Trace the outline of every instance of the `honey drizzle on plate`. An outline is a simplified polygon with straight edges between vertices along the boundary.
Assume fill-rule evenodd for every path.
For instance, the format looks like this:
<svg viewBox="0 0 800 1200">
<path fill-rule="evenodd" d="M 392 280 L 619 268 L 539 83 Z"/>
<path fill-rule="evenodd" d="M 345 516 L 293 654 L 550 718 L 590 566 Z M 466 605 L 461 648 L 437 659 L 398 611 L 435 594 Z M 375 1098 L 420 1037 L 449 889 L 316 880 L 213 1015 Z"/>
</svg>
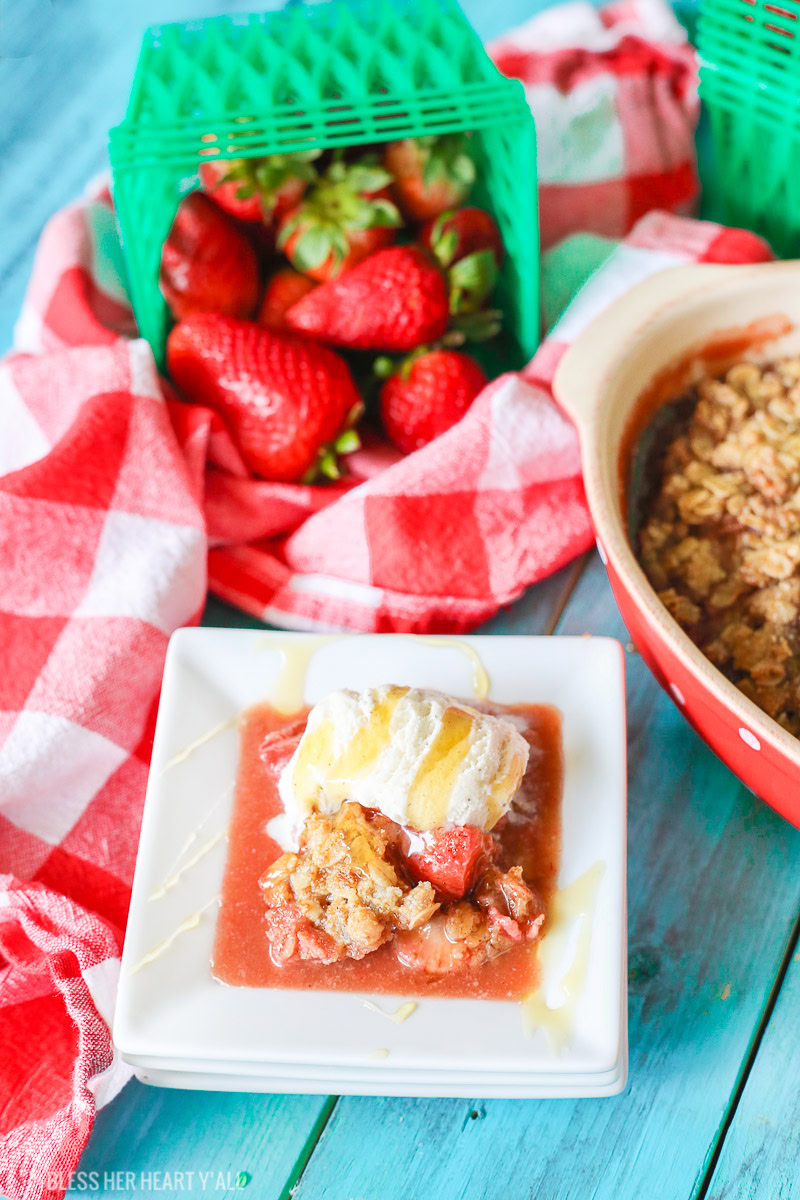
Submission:
<svg viewBox="0 0 800 1200">
<path fill-rule="evenodd" d="M 222 733 L 237 726 L 240 714 L 238 713 L 227 718 L 204 732 L 171 757 L 163 767 L 161 773 L 163 775 L 176 766 L 186 761 L 198 750 Z"/>
<path fill-rule="evenodd" d="M 477 651 L 469 644 L 461 640 L 450 637 L 437 637 L 428 635 L 408 634 L 413 640 L 435 647 L 456 649 L 470 660 L 473 672 L 472 681 L 475 698 L 482 701 L 488 699 L 491 684 L 490 677 Z"/>
<path fill-rule="evenodd" d="M 182 934 L 198 927 L 206 911 L 215 904 L 219 903 L 221 897 L 217 894 L 206 905 L 188 916 L 166 937 L 159 942 L 129 969 L 128 975 L 134 975 L 164 954 Z"/>
<path fill-rule="evenodd" d="M 191 858 L 176 869 L 166 878 L 164 882 L 151 893 L 148 900 L 152 901 L 163 898 L 166 894 L 180 882 L 184 875 L 196 865 L 218 844 L 227 836 L 227 829 L 223 828 L 207 840 L 195 853 Z"/>
<path fill-rule="evenodd" d="M 575 1010 L 584 986 L 588 965 L 595 900 L 598 888 L 606 869 L 605 862 L 598 861 L 568 886 L 555 892 L 551 900 L 546 931 L 536 946 L 537 957 L 541 968 L 540 981 L 535 991 L 521 1001 L 523 1028 L 530 1037 L 541 1028 L 558 1054 L 568 1045 L 574 1026 Z M 558 987 L 566 999 L 557 1007 L 548 1007 L 545 993 L 558 967 L 558 963 L 563 954 L 565 941 L 579 920 L 577 938 L 571 962 L 558 981 Z"/>
</svg>

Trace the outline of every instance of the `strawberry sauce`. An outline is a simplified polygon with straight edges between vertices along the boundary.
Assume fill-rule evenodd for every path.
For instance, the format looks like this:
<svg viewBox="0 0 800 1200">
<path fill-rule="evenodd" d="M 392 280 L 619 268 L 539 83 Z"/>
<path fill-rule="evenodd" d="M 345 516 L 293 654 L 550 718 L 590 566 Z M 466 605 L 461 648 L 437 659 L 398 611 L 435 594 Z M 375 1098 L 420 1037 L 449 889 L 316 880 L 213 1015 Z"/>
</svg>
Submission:
<svg viewBox="0 0 800 1200">
<path fill-rule="evenodd" d="M 267 733 L 293 723 L 302 713 L 287 715 L 262 704 L 244 714 L 241 724 L 241 754 L 212 963 L 214 978 L 233 986 L 336 990 L 381 993 L 521 1000 L 537 984 L 536 943 L 522 942 L 484 965 L 463 968 L 445 976 L 433 976 L 401 964 L 391 941 L 360 961 L 345 960 L 329 965 L 298 959 L 279 966 L 272 961 L 264 926 L 265 906 L 257 880 L 282 851 L 265 830 L 268 821 L 283 810 L 276 789 L 259 758 L 259 749 Z M 507 708 L 487 704 L 486 709 L 496 714 L 513 713 L 527 722 L 523 734 L 531 747 L 528 769 L 508 820 L 502 821 L 500 865 L 503 870 L 520 863 L 527 882 L 537 890 L 547 907 L 556 882 L 560 858 L 563 763 L 560 714 L 553 707 L 520 705 Z"/>
</svg>

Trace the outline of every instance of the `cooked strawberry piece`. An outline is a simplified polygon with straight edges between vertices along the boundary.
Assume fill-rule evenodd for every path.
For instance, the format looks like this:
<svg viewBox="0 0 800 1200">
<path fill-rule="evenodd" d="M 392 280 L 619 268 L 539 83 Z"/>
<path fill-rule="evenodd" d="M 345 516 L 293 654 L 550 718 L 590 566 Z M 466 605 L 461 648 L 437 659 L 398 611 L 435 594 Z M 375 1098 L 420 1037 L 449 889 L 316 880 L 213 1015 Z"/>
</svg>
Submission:
<svg viewBox="0 0 800 1200">
<path fill-rule="evenodd" d="M 473 957 L 480 959 L 483 955 L 472 950 L 465 941 L 452 939 L 448 934 L 446 917 L 441 913 L 436 915 L 421 928 L 408 932 L 399 932 L 396 936 L 396 950 L 400 962 L 412 969 L 421 970 L 431 975 L 444 975 L 467 967 Z"/>
<path fill-rule="evenodd" d="M 424 844 L 423 848 L 406 855 L 405 860 L 409 870 L 416 879 L 430 882 L 442 898 L 449 900 L 462 898 L 472 889 L 478 877 L 491 860 L 493 849 L 492 839 L 475 826 L 462 826 L 449 829 L 439 829 L 420 835 Z"/>
<path fill-rule="evenodd" d="M 299 948 L 298 935 L 300 930 L 313 930 L 313 927 L 296 904 L 288 903 L 276 908 L 268 909 L 265 914 L 265 928 L 273 960 L 279 964 L 285 963 L 297 954 Z"/>
<path fill-rule="evenodd" d="M 512 941 L 521 941 L 523 938 L 523 934 L 517 921 L 508 915 L 501 913 L 495 906 L 490 906 L 487 910 L 487 914 L 492 925 L 503 931 Z"/>
<path fill-rule="evenodd" d="M 335 962 L 344 957 L 344 950 L 324 931 L 313 926 L 299 929 L 297 937 L 301 958 L 327 964 Z"/>
<path fill-rule="evenodd" d="M 259 750 L 259 756 L 268 773 L 276 782 L 298 745 L 306 726 L 306 718 L 301 718 L 287 726 L 269 733 L 264 739 Z"/>
<path fill-rule="evenodd" d="M 492 865 L 488 868 L 478 884 L 475 895 L 476 903 L 487 912 L 494 924 L 502 926 L 506 916 L 518 927 L 527 938 L 532 939 L 537 936 L 544 921 L 545 913 L 541 898 L 524 880 L 521 867 L 517 865 L 504 872 Z"/>
<path fill-rule="evenodd" d="M 447 287 L 442 273 L 418 246 L 406 245 L 379 250 L 345 274 L 315 289 L 289 310 L 285 321 L 291 329 L 334 345 L 358 349 L 404 352 L 441 337 L 446 331 L 449 319 L 449 304 Z"/>
<path fill-rule="evenodd" d="M 237 317 L 248 317 L 257 303 L 259 288 L 259 271 L 256 253 L 247 237 L 226 214 L 201 192 L 192 192 L 181 201 L 169 234 L 163 246 L 159 279 L 161 290 L 173 315 L 179 320 L 198 313 L 214 313 Z"/>
</svg>

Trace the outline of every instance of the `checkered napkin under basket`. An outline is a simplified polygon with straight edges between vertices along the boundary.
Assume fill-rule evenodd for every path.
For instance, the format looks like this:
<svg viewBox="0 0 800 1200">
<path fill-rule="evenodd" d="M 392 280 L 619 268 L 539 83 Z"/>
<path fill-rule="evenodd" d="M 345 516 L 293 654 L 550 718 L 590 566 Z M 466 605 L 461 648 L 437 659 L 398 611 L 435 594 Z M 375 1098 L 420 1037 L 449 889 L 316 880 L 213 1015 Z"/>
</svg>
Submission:
<svg viewBox="0 0 800 1200">
<path fill-rule="evenodd" d="M 549 380 L 565 346 L 592 316 L 635 281 L 669 264 L 700 260 L 739 261 L 768 257 L 764 245 L 750 235 L 655 213 L 643 220 L 581 292 L 526 371 L 491 384 L 461 424 L 429 447 L 402 461 L 382 446 L 368 447 L 356 460 L 360 486 L 305 489 L 250 480 L 218 419 L 177 401 L 157 375 L 149 349 L 133 332 L 118 268 L 119 252 L 108 194 L 101 189 L 55 217 L 44 232 L 18 332 L 19 352 L 0 363 L 0 868 L 0 1044 L 0 1192 L 29 1200 L 60 1196 L 88 1138 L 96 1109 L 114 1096 L 129 1075 L 113 1054 L 109 1033 L 161 670 L 169 632 L 198 618 L 209 581 L 217 593 L 284 626 L 345 625 L 365 629 L 462 629 L 471 627 L 591 543 L 590 524 L 582 496 L 575 434 L 549 397 Z"/>
</svg>

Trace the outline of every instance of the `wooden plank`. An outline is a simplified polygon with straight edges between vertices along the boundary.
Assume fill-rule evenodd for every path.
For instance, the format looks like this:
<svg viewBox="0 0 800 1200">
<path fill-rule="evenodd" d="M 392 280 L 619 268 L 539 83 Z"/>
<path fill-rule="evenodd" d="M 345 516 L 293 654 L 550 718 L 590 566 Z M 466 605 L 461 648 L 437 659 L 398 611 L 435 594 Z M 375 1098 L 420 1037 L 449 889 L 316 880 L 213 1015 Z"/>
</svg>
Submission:
<svg viewBox="0 0 800 1200">
<path fill-rule="evenodd" d="M 800 1010 L 800 953 L 795 940 L 786 974 L 726 1138 L 707 1193 L 707 1200 L 796 1200 L 800 1193 L 800 1029 L 797 1021 Z"/>
<path fill-rule="evenodd" d="M 627 654 L 630 753 L 629 890 L 631 1078 L 626 1094 L 611 1100 L 535 1102 L 430 1101 L 341 1099 L 295 1193 L 297 1200 L 398 1200 L 432 1194 L 439 1200 L 496 1200 L 507 1196 L 554 1200 L 611 1200 L 638 1197 L 684 1200 L 698 1191 L 789 938 L 800 899 L 800 835 L 747 792 L 701 742 L 657 686 L 637 654 Z M 601 566 L 593 555 L 557 632 L 609 634 L 627 640 Z"/>
<path fill-rule="evenodd" d="M 85 1173 L 97 1172 L 100 1185 L 87 1190 L 132 1200 L 144 1190 L 206 1192 L 219 1196 L 248 1187 L 247 1195 L 262 1200 L 284 1200 L 293 1186 L 334 1104 L 328 1097 L 274 1096 L 188 1091 L 148 1087 L 134 1080 L 99 1114 L 90 1142 L 81 1160 L 78 1171 Z M 72 1188 L 79 1189 L 80 1180 L 76 1179 Z M 176 1181 L 183 1172 L 183 1185 Z"/>
</svg>

